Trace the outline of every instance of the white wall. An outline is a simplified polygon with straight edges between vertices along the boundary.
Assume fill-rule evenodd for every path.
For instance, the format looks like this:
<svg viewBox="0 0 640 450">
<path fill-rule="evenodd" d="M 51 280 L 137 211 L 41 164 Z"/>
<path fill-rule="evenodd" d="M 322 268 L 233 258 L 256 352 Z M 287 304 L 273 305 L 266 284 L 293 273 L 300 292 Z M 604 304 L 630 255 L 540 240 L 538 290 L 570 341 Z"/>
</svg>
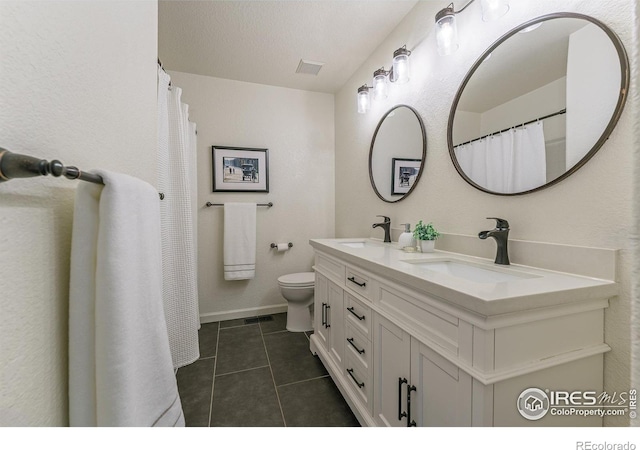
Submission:
<svg viewBox="0 0 640 450">
<path fill-rule="evenodd" d="M 277 278 L 284 274 L 311 270 L 314 255 L 308 242 L 310 238 L 334 237 L 334 99 L 333 95 L 248 83 L 172 71 L 172 84 L 183 89 L 182 101 L 189 104 L 190 119 L 198 125 L 198 192 L 199 260 L 198 267 L 200 311 L 202 322 L 261 314 L 286 309 L 286 302 L 279 292 Z M 232 201 L 265 203 L 274 202 L 273 208 L 259 207 L 257 214 L 257 245 L 256 276 L 253 280 L 225 281 L 223 275 L 223 207 L 204 207 L 207 201 L 218 203 Z M 269 193 L 212 193 L 211 145 L 269 149 Z M 295 245 L 287 253 L 277 253 L 269 247 L 272 242 L 291 242 Z"/>
<path fill-rule="evenodd" d="M 441 231 L 472 236 L 495 225 L 485 217 L 503 217 L 509 220 L 513 239 L 621 249 L 619 264 L 620 295 L 612 301 L 606 313 L 605 341 L 613 348 L 605 357 L 605 389 L 609 392 L 630 389 L 630 341 L 631 265 L 630 236 L 634 231 L 632 219 L 632 139 L 633 109 L 628 105 L 611 137 L 589 163 L 569 178 L 555 186 L 530 195 L 509 197 L 486 194 L 468 185 L 456 172 L 449 156 L 446 133 L 450 108 L 460 83 L 477 58 L 497 39 L 516 25 L 544 14 L 562 11 L 580 12 L 602 20 L 618 34 L 627 48 L 632 49 L 634 4 L 633 0 L 618 1 L 613 9 L 608 2 L 565 0 L 561 6 L 551 0 L 511 1 L 511 12 L 496 22 L 483 22 L 478 1 L 457 16 L 461 50 L 448 57 L 438 57 L 433 26 L 435 13 L 449 2 L 420 2 L 336 95 L 336 233 L 338 237 L 382 236 L 380 231 L 370 229 L 377 213 L 390 216 L 394 225 L 421 220 L 432 222 Z M 402 103 L 411 105 L 419 111 L 426 125 L 428 144 L 425 172 L 412 195 L 399 203 L 385 204 L 377 198 L 370 187 L 366 167 L 371 136 L 380 117 L 393 106 Z M 368 115 L 357 114 L 354 104 L 357 87 L 370 78 L 374 69 L 390 64 L 393 51 L 405 44 L 411 51 L 412 79 L 407 85 L 393 86 L 386 102 L 374 102 Z M 626 425 L 626 418 L 607 418 L 607 425 Z M 487 242 L 486 257 L 495 256 L 495 246 Z M 355 174 L 352 167 L 364 167 Z"/>
<path fill-rule="evenodd" d="M 157 1 L 119 2 L 51 2 L 1 1 L 0 10 L 0 147 L 46 159 L 59 159 L 67 165 L 76 165 L 83 169 L 102 168 L 127 173 L 155 184 L 156 162 L 156 105 Z M 69 256 L 75 182 L 61 179 L 42 178 L 30 180 L 17 180 L 0 184 L 0 309 L 2 316 L 0 331 L 0 426 L 58 426 L 68 424 L 67 385 L 67 365 Z"/>
</svg>

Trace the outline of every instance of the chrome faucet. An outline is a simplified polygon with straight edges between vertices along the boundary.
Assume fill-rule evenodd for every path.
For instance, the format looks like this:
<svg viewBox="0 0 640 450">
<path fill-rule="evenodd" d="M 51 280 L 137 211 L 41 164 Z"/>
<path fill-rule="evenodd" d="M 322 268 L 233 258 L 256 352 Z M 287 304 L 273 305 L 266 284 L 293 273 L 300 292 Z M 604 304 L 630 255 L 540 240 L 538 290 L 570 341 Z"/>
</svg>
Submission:
<svg viewBox="0 0 640 450">
<path fill-rule="evenodd" d="M 507 247 L 509 230 L 509 224 L 507 220 L 490 217 L 486 219 L 492 219 L 496 220 L 496 227 L 494 230 L 482 231 L 477 235 L 481 240 L 490 237 L 494 238 L 497 244 L 497 252 L 495 262 L 497 264 L 506 265 L 510 264 Z"/>
<path fill-rule="evenodd" d="M 384 218 L 384 221 L 380 223 L 374 223 L 371 228 L 383 227 L 385 233 L 384 240 L 385 243 L 389 243 L 391 242 L 390 233 L 390 228 L 391 222 L 389 217 L 380 215 L 375 216 Z"/>
</svg>

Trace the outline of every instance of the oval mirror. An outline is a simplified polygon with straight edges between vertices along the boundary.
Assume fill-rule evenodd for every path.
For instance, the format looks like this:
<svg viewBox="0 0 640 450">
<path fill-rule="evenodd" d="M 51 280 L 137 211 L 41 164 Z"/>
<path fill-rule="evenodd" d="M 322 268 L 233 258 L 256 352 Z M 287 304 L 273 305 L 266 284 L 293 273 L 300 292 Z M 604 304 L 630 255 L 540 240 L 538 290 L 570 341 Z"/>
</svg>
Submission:
<svg viewBox="0 0 640 450">
<path fill-rule="evenodd" d="M 517 195 L 533 192 L 552 185 L 568 177 L 586 163 L 604 143 L 617 123 L 625 103 L 629 82 L 628 59 L 621 41 L 608 27 L 593 18 L 575 13 L 559 13 L 536 18 L 512 30 L 497 41 L 479 58 L 464 79 L 452 105 L 448 127 L 448 140 L 450 155 L 458 172 L 468 183 L 485 192 L 502 195 Z"/>
<path fill-rule="evenodd" d="M 426 135 L 423 122 L 417 111 L 411 107 L 404 105 L 398 105 L 387 112 L 381 119 L 377 126 L 372 139 L 369 157 L 369 171 L 371 184 L 378 197 L 384 201 L 392 203 L 406 198 L 414 189 L 421 175 L 426 155 Z"/>
</svg>

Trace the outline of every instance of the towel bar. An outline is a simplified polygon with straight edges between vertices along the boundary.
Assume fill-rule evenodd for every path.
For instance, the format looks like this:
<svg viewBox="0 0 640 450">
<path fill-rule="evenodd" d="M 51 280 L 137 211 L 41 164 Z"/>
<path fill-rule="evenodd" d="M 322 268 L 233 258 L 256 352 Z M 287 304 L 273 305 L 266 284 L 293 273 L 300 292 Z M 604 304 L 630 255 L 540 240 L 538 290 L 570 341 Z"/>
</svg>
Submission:
<svg viewBox="0 0 640 450">
<path fill-rule="evenodd" d="M 57 177 L 63 176 L 68 179 L 73 180 L 77 179 L 97 184 L 104 184 L 103 178 L 98 175 L 82 171 L 76 167 L 72 166 L 64 166 L 60 161 L 56 160 L 48 161 L 30 156 L 14 153 L 0 147 L 0 182 L 8 181 L 14 178 L 26 178 L 50 175 Z M 159 192 L 160 200 L 164 200 L 165 195 Z"/>
<path fill-rule="evenodd" d="M 204 205 L 207 207 L 218 206 L 224 206 L 224 204 L 222 203 L 214 203 L 208 202 Z M 269 208 L 273 206 L 273 203 L 271 202 L 264 204 L 257 204 L 257 206 L 262 206 L 269 207 Z"/>
</svg>

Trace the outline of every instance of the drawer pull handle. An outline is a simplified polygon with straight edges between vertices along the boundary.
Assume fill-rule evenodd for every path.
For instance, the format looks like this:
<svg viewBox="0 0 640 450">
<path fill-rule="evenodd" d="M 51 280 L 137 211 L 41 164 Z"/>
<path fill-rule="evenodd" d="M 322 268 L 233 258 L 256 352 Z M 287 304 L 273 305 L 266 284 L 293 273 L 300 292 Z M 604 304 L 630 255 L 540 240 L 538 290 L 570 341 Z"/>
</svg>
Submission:
<svg viewBox="0 0 640 450">
<path fill-rule="evenodd" d="M 351 277 L 347 279 L 360 287 L 364 287 L 366 286 L 366 282 L 360 283 L 355 280 L 355 277 Z"/>
<path fill-rule="evenodd" d="M 359 349 L 354 343 L 354 338 L 347 338 L 347 340 L 352 347 L 360 354 L 364 354 L 365 352 L 365 350 L 363 349 Z"/>
<path fill-rule="evenodd" d="M 353 373 L 353 369 L 347 369 L 347 371 L 350 376 L 360 389 L 362 389 L 365 385 L 365 383 L 363 381 L 362 383 L 358 381 L 355 377 Z"/>
<path fill-rule="evenodd" d="M 364 315 L 361 316 L 357 314 L 354 310 L 354 307 L 348 307 L 347 310 L 361 321 L 366 319 Z"/>
</svg>

